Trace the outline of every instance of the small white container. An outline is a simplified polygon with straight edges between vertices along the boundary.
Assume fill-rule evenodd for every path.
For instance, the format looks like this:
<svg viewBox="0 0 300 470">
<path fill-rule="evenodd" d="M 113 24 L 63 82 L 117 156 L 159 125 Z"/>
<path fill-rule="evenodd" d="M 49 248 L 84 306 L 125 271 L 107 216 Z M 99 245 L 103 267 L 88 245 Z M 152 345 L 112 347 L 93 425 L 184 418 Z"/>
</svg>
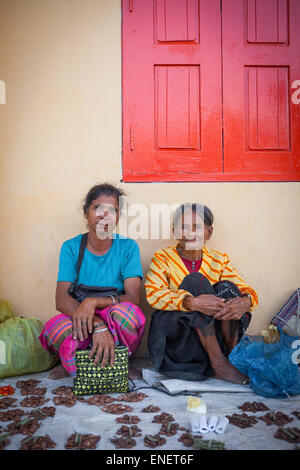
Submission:
<svg viewBox="0 0 300 470">
<path fill-rule="evenodd" d="M 209 417 L 208 422 L 208 426 L 209 432 L 214 432 L 215 430 L 219 419 L 218 416 L 214 415 L 213 415 Z"/>
<path fill-rule="evenodd" d="M 198 419 L 199 426 L 199 430 L 200 434 L 204 434 L 208 432 L 209 430 L 207 422 L 206 415 L 200 415 Z"/>
<path fill-rule="evenodd" d="M 228 418 L 224 416 L 225 417 L 220 417 L 218 421 L 217 425 L 215 429 L 215 431 L 217 434 L 221 434 L 225 433 L 227 426 L 229 422 Z"/>
</svg>

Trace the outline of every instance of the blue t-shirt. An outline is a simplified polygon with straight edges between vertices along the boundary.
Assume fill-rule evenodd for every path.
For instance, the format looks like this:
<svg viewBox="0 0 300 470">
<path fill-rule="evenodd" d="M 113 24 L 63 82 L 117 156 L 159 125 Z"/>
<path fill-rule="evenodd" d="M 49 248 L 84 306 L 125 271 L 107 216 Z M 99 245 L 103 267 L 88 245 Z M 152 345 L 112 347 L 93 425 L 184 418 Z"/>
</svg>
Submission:
<svg viewBox="0 0 300 470">
<path fill-rule="evenodd" d="M 128 278 L 135 277 L 143 278 L 143 274 L 140 256 L 140 251 L 136 241 L 122 236 L 118 234 L 113 234 L 112 245 L 108 252 L 100 256 L 91 252 L 86 248 L 84 254 L 79 275 L 78 284 L 82 284 L 91 286 L 112 287 L 116 287 L 120 292 L 124 292 L 124 280 Z M 58 277 L 57 282 L 61 281 L 74 282 L 77 274 L 77 263 L 82 234 L 64 242 L 60 252 Z"/>
</svg>

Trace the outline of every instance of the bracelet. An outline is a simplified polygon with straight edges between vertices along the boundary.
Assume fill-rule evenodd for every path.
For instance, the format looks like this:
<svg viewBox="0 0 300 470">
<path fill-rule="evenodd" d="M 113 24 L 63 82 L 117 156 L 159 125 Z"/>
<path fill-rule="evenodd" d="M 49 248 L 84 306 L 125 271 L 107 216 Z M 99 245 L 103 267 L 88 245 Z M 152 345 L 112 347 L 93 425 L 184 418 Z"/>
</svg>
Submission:
<svg viewBox="0 0 300 470">
<path fill-rule="evenodd" d="M 120 303 L 120 298 L 118 294 L 113 294 L 115 295 L 110 294 L 109 295 L 112 299 L 113 300 L 113 304 Z"/>
<path fill-rule="evenodd" d="M 106 322 L 102 321 L 98 323 L 94 325 L 93 324 L 93 329 L 94 329 L 100 326 L 105 325 L 105 323 Z"/>
<path fill-rule="evenodd" d="M 102 329 L 94 330 L 93 334 L 94 333 L 97 333 L 105 331 L 109 330 L 107 329 L 109 328 L 106 328 Z"/>
<path fill-rule="evenodd" d="M 114 296 L 110 294 L 109 293 L 109 297 L 111 297 L 113 301 L 113 304 L 117 303 L 116 302 L 116 300 Z"/>
</svg>

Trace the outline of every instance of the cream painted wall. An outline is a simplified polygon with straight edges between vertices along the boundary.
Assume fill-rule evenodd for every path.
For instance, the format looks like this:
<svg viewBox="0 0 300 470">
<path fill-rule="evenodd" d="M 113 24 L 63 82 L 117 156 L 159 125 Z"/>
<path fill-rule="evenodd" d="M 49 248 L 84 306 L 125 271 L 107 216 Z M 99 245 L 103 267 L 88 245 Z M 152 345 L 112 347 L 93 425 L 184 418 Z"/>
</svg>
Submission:
<svg viewBox="0 0 300 470">
<path fill-rule="evenodd" d="M 90 187 L 97 182 L 107 181 L 121 186 L 128 193 L 128 202 L 139 202 L 149 206 L 151 202 L 161 203 L 202 202 L 207 204 L 215 213 L 215 231 L 209 246 L 230 254 L 233 263 L 259 295 L 260 304 L 254 315 L 249 333 L 255 334 L 260 332 L 300 283 L 299 252 L 300 217 L 299 212 L 300 185 L 296 183 L 156 183 L 121 184 L 121 19 L 120 0 L 0 0 L 0 79 L 6 83 L 6 105 L 0 105 L 0 221 L 0 296 L 10 300 L 17 315 L 36 316 L 45 321 L 56 312 L 54 298 L 60 245 L 63 241 L 85 231 L 85 225 L 80 206 L 83 198 Z M 146 271 L 153 252 L 160 247 L 170 245 L 168 240 L 138 240 L 142 255 L 143 266 Z M 137 354 L 146 355 L 146 335 Z M 143 306 L 149 322 L 151 311 L 143 298 Z"/>
</svg>

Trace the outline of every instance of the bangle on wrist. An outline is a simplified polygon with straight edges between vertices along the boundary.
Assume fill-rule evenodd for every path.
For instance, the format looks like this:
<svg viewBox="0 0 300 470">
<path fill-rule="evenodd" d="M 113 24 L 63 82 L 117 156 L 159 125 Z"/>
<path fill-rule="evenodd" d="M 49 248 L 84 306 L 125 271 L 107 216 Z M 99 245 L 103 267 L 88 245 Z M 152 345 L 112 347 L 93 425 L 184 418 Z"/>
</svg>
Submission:
<svg viewBox="0 0 300 470">
<path fill-rule="evenodd" d="M 104 328 L 102 329 L 97 329 L 92 332 L 95 333 L 100 333 L 101 332 L 109 330 L 107 329 L 109 328 Z"/>
<path fill-rule="evenodd" d="M 100 321 L 102 322 L 99 322 L 94 325 L 93 324 L 93 329 L 94 329 L 103 325 L 106 325 L 104 321 Z"/>
<path fill-rule="evenodd" d="M 110 294 L 109 293 L 109 298 L 110 296 L 113 302 L 113 304 L 116 304 L 116 300 L 114 296 Z"/>
<path fill-rule="evenodd" d="M 109 295 L 112 299 L 113 300 L 113 304 L 120 303 L 120 298 L 118 294 L 109 294 Z"/>
</svg>

